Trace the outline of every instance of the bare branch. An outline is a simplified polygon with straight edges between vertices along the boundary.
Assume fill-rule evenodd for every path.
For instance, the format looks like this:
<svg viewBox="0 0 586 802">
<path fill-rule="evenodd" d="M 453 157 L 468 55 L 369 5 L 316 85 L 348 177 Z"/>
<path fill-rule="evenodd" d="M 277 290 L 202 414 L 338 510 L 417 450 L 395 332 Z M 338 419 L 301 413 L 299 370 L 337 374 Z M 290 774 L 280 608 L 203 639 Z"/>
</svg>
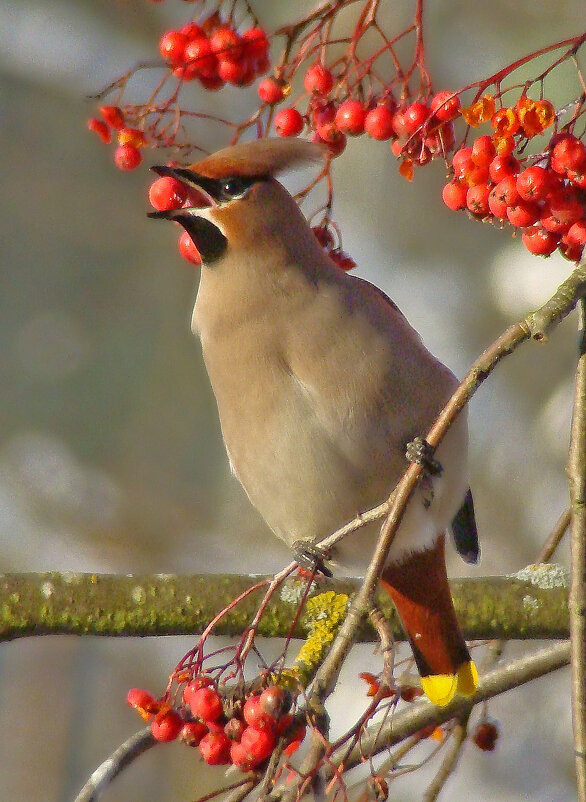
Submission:
<svg viewBox="0 0 586 802">
<path fill-rule="evenodd" d="M 346 770 L 361 764 L 365 755 L 371 755 L 374 749 L 382 751 L 433 723 L 440 724 L 454 718 L 460 718 L 470 711 L 475 704 L 512 689 L 569 664 L 570 658 L 570 643 L 565 641 L 514 660 L 483 675 L 474 696 L 469 698 L 458 697 L 444 708 L 439 708 L 428 701 L 415 703 L 402 712 L 390 718 L 383 727 L 373 726 L 363 737 L 359 745 L 348 757 L 343 749 L 332 754 L 331 762 L 335 764 L 344 757 Z"/>
<path fill-rule="evenodd" d="M 580 304 L 580 336 L 578 365 L 576 372 L 574 402 L 568 468 L 571 508 L 571 575 L 569 601 L 571 642 L 572 646 L 572 706 L 576 771 L 579 802 L 586 802 L 586 330 L 586 303 L 583 298 Z"/>
<path fill-rule="evenodd" d="M 152 737 L 151 727 L 148 726 L 134 734 L 123 743 L 96 769 L 75 798 L 74 802 L 96 802 L 118 774 L 146 751 L 156 745 L 157 741 Z"/>
</svg>

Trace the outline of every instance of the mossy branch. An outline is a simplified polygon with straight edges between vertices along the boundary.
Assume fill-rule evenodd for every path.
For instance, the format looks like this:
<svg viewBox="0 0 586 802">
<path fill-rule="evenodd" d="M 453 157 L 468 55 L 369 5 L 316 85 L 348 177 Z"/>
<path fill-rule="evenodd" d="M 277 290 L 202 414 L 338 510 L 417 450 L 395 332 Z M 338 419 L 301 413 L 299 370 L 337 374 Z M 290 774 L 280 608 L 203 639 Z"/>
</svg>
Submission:
<svg viewBox="0 0 586 802">
<path fill-rule="evenodd" d="M 49 572 L 4 574 L 0 576 L 0 639 L 5 640 L 34 635 L 55 634 L 122 636 L 138 636 L 199 634 L 218 611 L 228 605 L 237 595 L 258 582 L 259 577 L 232 575 L 117 575 Z M 525 570 L 516 576 L 453 580 L 451 586 L 464 635 L 469 639 L 516 638 L 568 638 L 567 574 L 560 566 L 550 565 Z M 267 637 L 287 637 L 305 582 L 289 579 L 272 599 L 258 629 L 258 634 Z M 251 595 L 219 622 L 215 634 L 232 636 L 241 634 L 254 616 L 262 591 Z M 360 586 L 360 580 L 337 580 L 317 583 L 315 594 L 331 590 L 339 594 L 354 594 Z M 403 635 L 394 610 L 382 593 L 377 601 L 388 620 L 395 638 L 401 639 Z M 358 635 L 360 641 L 376 641 L 376 633 L 366 622 Z M 302 616 L 293 636 L 307 638 L 309 622 Z"/>
</svg>

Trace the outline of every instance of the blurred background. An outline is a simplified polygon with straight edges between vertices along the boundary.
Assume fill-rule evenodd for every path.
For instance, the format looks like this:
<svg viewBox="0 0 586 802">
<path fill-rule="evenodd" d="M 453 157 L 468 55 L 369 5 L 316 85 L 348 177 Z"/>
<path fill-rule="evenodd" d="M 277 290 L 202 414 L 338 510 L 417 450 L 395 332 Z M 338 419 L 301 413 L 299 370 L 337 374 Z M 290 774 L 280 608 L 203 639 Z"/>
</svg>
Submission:
<svg viewBox="0 0 586 802">
<path fill-rule="evenodd" d="M 3 184 L 0 203 L 0 563 L 1 571 L 71 570 L 105 572 L 274 571 L 289 559 L 277 539 L 257 540 L 264 527 L 229 472 L 199 347 L 188 331 L 198 274 L 177 255 L 174 229 L 147 221 L 150 152 L 139 169 L 125 175 L 112 166 L 112 152 L 84 127 L 96 104 L 87 99 L 139 60 L 153 57 L 161 31 L 184 22 L 201 7 L 173 0 L 157 4 L 136 0 L 1 0 L 0 5 L 0 136 Z M 335 218 L 360 272 L 394 298 L 433 352 L 460 374 L 503 329 L 547 298 L 571 268 L 560 256 L 545 260 L 530 256 L 508 233 L 448 211 L 440 201 L 445 168 L 441 162 L 419 171 L 411 185 L 399 176 L 386 144 L 357 139 L 336 166 Z M 160 693 L 171 668 L 192 643 L 184 638 L 131 640 L 49 637 L 7 643 L 0 650 L 0 800 L 69 802 L 95 768 L 139 723 L 123 702 L 127 688 L 138 685 Z M 574 315 L 542 346 L 527 344 L 501 365 L 471 404 L 472 480 L 483 547 L 482 566 L 471 570 L 451 554 L 451 575 L 508 573 L 530 563 L 568 501 L 565 474 L 576 334 Z M 495 754 L 486 754 L 469 745 L 445 795 L 449 800 L 574 800 L 568 671 L 538 681 L 491 703 L 488 712 L 500 721 L 501 735 Z M 427 63 L 436 88 L 456 88 L 485 76 L 526 53 L 579 32 L 584 22 L 584 1 L 437 0 L 427 5 Z M 176 744 L 151 750 L 117 781 L 104 798 L 109 802 L 184 802 L 204 793 L 211 771 L 201 773 L 198 756 Z M 344 729 L 338 708 L 362 710 L 366 699 L 356 693 L 355 672 L 379 665 L 370 647 L 362 647 L 348 666 L 332 709 L 337 730 Z M 255 99 L 255 89 L 227 88 L 207 99 L 193 86 L 215 110 L 237 120 Z M 256 0 L 253 5 L 268 32 L 291 20 L 291 2 Z M 393 799 L 418 800 L 433 766 L 397 782 Z M 388 3 L 388 17 L 409 20 L 412 2 Z M 211 151 L 228 143 L 218 129 L 201 135 Z M 546 97 L 564 96 L 566 76 L 546 84 Z M 297 17 L 312 4 L 298 1 L 292 11 Z M 556 558 L 567 565 L 567 544 Z"/>
</svg>

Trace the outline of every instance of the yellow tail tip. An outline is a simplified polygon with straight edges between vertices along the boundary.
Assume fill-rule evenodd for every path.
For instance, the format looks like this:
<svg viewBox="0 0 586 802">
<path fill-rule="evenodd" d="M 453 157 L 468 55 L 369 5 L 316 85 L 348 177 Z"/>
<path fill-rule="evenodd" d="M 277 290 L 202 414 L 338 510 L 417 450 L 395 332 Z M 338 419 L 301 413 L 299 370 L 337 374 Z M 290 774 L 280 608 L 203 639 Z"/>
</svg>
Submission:
<svg viewBox="0 0 586 802">
<path fill-rule="evenodd" d="M 450 703 L 456 693 L 466 696 L 473 696 L 478 683 L 478 673 L 473 661 L 469 661 L 459 666 L 455 674 L 446 674 L 430 675 L 420 678 L 423 690 L 428 699 L 434 704 L 441 707 Z"/>
</svg>

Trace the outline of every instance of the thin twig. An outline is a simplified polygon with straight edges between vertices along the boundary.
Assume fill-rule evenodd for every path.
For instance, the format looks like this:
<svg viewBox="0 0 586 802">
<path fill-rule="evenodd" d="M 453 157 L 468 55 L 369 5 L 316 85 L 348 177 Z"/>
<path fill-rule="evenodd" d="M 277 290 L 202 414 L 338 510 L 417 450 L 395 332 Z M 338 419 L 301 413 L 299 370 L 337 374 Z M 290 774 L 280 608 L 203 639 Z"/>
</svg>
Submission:
<svg viewBox="0 0 586 802">
<path fill-rule="evenodd" d="M 568 665 L 570 661 L 570 641 L 564 641 L 516 659 L 483 675 L 474 696 L 467 698 L 458 696 L 446 707 L 440 708 L 427 701 L 415 702 L 405 710 L 395 715 L 382 727 L 375 725 L 363 734 L 359 748 L 355 749 L 346 759 L 345 768 L 348 770 L 362 763 L 364 755 L 371 755 L 376 744 L 376 751 L 382 751 L 433 723 L 441 724 L 451 719 L 460 717 L 470 710 L 478 703 L 524 684 L 534 679 Z M 332 752 L 331 760 L 334 764 L 342 755 L 343 750 Z"/>
<path fill-rule="evenodd" d="M 451 734 L 449 748 L 438 771 L 423 795 L 423 802 L 435 802 L 448 779 L 456 769 L 462 749 L 466 740 L 468 723 L 472 710 L 471 708 L 459 718 Z"/>
<path fill-rule="evenodd" d="M 152 734 L 150 725 L 134 734 L 118 747 L 93 773 L 75 798 L 74 802 L 96 802 L 120 772 L 133 762 L 143 753 L 157 744 Z"/>
<path fill-rule="evenodd" d="M 586 302 L 583 298 L 580 304 L 580 335 L 578 363 L 576 373 L 574 402 L 568 468 L 571 508 L 571 568 L 569 598 L 570 634 L 572 649 L 572 710 L 574 737 L 575 763 L 579 802 L 586 802 L 586 330 Z"/>
<path fill-rule="evenodd" d="M 551 531 L 540 552 L 536 560 L 537 563 L 544 563 L 549 562 L 566 532 L 570 524 L 571 518 L 571 511 L 569 506 L 562 514 Z"/>
</svg>

